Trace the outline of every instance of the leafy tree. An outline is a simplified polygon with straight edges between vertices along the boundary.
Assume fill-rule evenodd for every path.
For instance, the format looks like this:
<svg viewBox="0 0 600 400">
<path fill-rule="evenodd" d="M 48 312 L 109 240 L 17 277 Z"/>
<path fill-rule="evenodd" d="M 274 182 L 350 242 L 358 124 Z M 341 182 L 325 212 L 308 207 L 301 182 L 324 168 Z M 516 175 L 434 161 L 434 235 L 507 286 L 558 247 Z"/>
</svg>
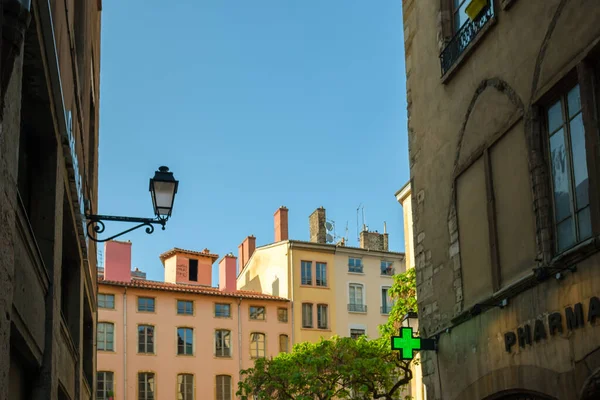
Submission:
<svg viewBox="0 0 600 400">
<path fill-rule="evenodd" d="M 416 309 L 414 268 L 405 273 L 394 277 L 394 284 L 390 290 L 390 296 L 395 300 L 388 322 L 380 327 L 381 338 L 370 340 L 363 336 L 357 339 L 343 338 L 335 336 L 329 339 L 322 339 L 317 343 L 304 342 L 296 344 L 291 353 L 282 353 L 272 359 L 257 359 L 253 368 L 243 371 L 237 394 L 244 400 L 264 400 L 268 399 L 287 400 L 309 400 L 352 399 L 356 400 L 377 399 L 391 400 L 399 398 L 401 389 L 411 381 L 412 375 L 409 362 L 400 360 L 397 353 L 391 350 L 391 336 L 397 334 L 402 316 Z"/>
<path fill-rule="evenodd" d="M 395 301 L 389 315 L 387 323 L 379 326 L 380 336 L 389 341 L 391 337 L 398 334 L 403 316 L 409 312 L 417 310 L 416 291 L 416 275 L 415 268 L 411 268 L 402 274 L 398 274 L 394 276 L 394 283 L 389 290 L 390 297 Z"/>
</svg>

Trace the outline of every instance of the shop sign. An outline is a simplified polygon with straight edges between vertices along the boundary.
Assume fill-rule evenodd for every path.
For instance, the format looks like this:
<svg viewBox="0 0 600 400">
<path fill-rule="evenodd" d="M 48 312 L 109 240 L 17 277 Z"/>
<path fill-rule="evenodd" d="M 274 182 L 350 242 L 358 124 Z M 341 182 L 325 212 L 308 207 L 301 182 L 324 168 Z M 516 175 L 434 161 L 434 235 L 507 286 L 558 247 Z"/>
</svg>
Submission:
<svg viewBox="0 0 600 400">
<path fill-rule="evenodd" d="M 82 230 L 80 236 L 85 234 L 86 230 L 85 211 L 85 198 L 83 192 L 83 183 L 78 164 L 77 148 L 75 138 L 73 134 L 72 119 L 72 114 L 70 110 L 67 113 L 67 138 L 69 146 L 73 177 L 76 193 L 74 193 L 79 207 L 80 215 L 75 218 L 81 223 Z M 83 238 L 83 242 L 87 251 L 87 242 L 84 235 Z"/>
<path fill-rule="evenodd" d="M 584 327 L 586 323 L 593 324 L 600 315 L 600 299 L 597 297 L 590 298 L 586 311 L 582 303 L 578 303 L 571 307 L 566 307 L 564 311 L 564 316 L 559 312 L 550 313 L 546 318 L 539 317 L 531 324 L 524 324 L 515 331 L 511 331 L 504 334 L 504 339 L 505 349 L 509 354 L 513 347 L 517 345 L 522 348 L 547 338 L 548 334 L 552 336 L 563 333 L 565 326 L 568 331 L 572 331 Z"/>
</svg>

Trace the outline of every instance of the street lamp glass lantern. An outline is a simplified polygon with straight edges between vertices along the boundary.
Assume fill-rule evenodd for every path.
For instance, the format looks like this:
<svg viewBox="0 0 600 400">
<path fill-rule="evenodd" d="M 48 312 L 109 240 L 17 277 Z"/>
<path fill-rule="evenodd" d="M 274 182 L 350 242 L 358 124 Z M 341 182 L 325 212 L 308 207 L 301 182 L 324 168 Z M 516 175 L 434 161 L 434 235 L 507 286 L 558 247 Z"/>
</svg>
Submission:
<svg viewBox="0 0 600 400">
<path fill-rule="evenodd" d="M 174 177 L 172 172 L 169 172 L 169 168 L 165 166 L 161 166 L 152 179 L 150 179 L 150 188 L 153 204 L 154 212 L 157 217 L 166 220 L 171 216 L 174 201 L 178 186 L 178 182 Z"/>
<path fill-rule="evenodd" d="M 405 327 L 411 327 L 415 330 L 419 329 L 418 328 L 418 314 L 415 312 L 411 311 L 404 315 L 402 319 L 402 326 Z"/>
</svg>

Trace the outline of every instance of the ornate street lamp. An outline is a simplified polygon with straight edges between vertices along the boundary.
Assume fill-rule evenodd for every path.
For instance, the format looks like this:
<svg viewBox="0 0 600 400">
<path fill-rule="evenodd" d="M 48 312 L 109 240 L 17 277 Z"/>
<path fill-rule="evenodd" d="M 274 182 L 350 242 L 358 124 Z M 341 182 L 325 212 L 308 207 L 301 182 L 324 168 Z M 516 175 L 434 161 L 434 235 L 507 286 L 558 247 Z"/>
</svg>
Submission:
<svg viewBox="0 0 600 400">
<path fill-rule="evenodd" d="M 20 53 L 26 31 L 31 18 L 30 9 L 31 5 L 29 0 L 0 0 L 1 40 L 0 79 L 1 83 L 0 88 L 0 119 L 2 119 L 1 113 L 3 112 L 5 99 L 4 99 L 9 81 L 12 73 L 16 56 Z"/>
<path fill-rule="evenodd" d="M 165 230 L 165 226 L 168 219 L 172 213 L 173 205 L 179 182 L 174 177 L 167 166 L 161 166 L 150 181 L 149 189 L 151 194 L 155 216 L 154 218 L 145 218 L 114 216 L 100 215 L 86 215 L 87 223 L 87 233 L 89 238 L 96 242 L 105 242 L 116 238 L 146 225 L 146 233 L 150 234 L 154 232 L 154 224 L 162 225 L 162 230 Z M 96 235 L 104 231 L 105 225 L 103 221 L 125 222 L 138 223 L 136 226 L 105 239 L 97 239 Z"/>
</svg>

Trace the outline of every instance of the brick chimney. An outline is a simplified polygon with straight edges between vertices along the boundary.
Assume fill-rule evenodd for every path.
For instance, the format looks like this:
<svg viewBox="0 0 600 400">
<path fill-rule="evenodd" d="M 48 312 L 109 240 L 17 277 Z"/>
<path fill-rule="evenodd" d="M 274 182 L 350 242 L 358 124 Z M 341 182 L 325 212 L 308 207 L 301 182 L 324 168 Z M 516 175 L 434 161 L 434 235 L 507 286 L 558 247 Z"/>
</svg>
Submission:
<svg viewBox="0 0 600 400">
<path fill-rule="evenodd" d="M 240 272 L 241 272 L 250 258 L 254 252 L 256 247 L 256 239 L 253 235 L 249 235 L 251 236 L 246 237 L 242 243 L 238 246 L 239 258 L 239 268 Z"/>
<path fill-rule="evenodd" d="M 288 210 L 285 206 L 281 206 L 274 214 L 274 241 L 277 242 L 284 241 L 289 239 L 288 226 Z"/>
<path fill-rule="evenodd" d="M 315 210 L 309 217 L 310 242 L 317 243 L 326 243 L 326 229 L 325 225 L 326 221 L 326 212 L 324 208 L 320 207 Z"/>
<path fill-rule="evenodd" d="M 230 253 L 223 257 L 219 263 L 219 290 L 229 292 L 236 290 L 236 266 L 237 258 L 231 253 Z"/>
<path fill-rule="evenodd" d="M 108 281 L 131 282 L 131 250 L 132 244 L 131 242 L 107 241 L 104 247 L 104 279 Z"/>
</svg>

